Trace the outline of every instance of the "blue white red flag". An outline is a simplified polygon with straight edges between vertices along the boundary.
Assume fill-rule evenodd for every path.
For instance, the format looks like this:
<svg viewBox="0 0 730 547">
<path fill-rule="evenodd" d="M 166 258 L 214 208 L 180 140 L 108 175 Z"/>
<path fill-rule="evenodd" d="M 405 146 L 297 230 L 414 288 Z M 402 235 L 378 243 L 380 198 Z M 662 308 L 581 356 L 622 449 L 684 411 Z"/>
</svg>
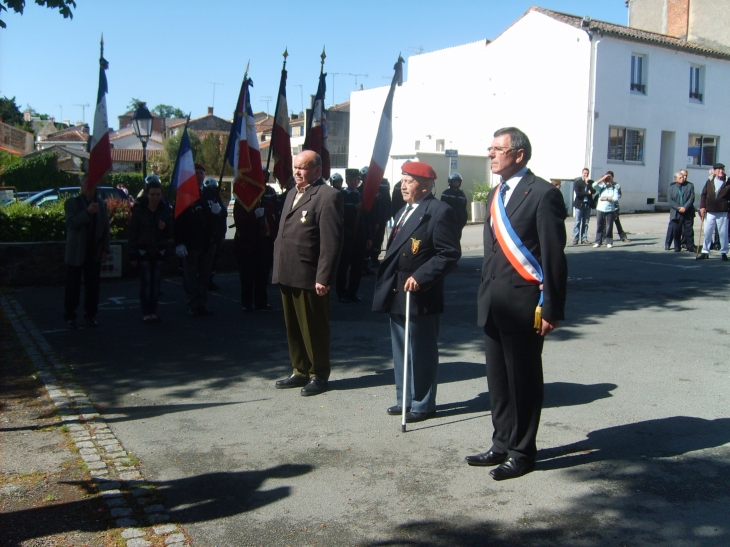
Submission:
<svg viewBox="0 0 730 547">
<path fill-rule="evenodd" d="M 99 182 L 112 168 L 111 150 L 108 129 L 108 116 L 106 102 L 106 96 L 108 89 L 105 71 L 108 67 L 108 63 L 103 56 L 103 36 L 101 46 L 98 90 L 92 136 L 88 146 L 88 150 L 90 155 L 88 169 L 88 187 L 95 187 Z"/>
<path fill-rule="evenodd" d="M 493 194 L 490 211 L 492 230 L 500 246 L 508 260 L 522 278 L 531 283 L 540 286 L 540 298 L 538 306 L 543 304 L 543 292 L 542 288 L 543 278 L 543 272 L 540 264 L 521 240 L 512 227 L 506 212 L 500 190 L 501 182 Z"/>
<path fill-rule="evenodd" d="M 253 209 L 265 191 L 265 184 L 258 141 L 253 113 L 250 101 L 249 87 L 254 84 L 245 74 L 237 105 L 226 151 L 226 160 L 232 166 L 234 173 L 233 193 L 240 204 L 249 212 Z"/>
<path fill-rule="evenodd" d="M 327 125 L 326 110 L 324 104 L 326 89 L 326 78 L 327 74 L 322 72 L 319 79 L 319 83 L 312 110 L 312 114 L 309 126 L 303 147 L 304 150 L 311 150 L 320 155 L 322 162 L 322 177 L 327 180 L 330 176 L 330 157 L 327 144 Z"/>
<path fill-rule="evenodd" d="M 396 86 L 401 86 L 403 82 L 403 59 L 399 54 L 399 58 L 394 67 L 395 72 L 382 113 L 376 138 L 372 157 L 363 187 L 363 201 L 366 211 L 370 210 L 378 193 L 389 158 L 393 135 L 392 130 L 392 105 Z"/>
<path fill-rule="evenodd" d="M 192 151 L 186 125 L 181 140 L 173 174 L 172 183 L 176 190 L 176 196 L 174 216 L 176 218 L 186 209 L 200 198 L 200 192 L 196 176 Z"/>
</svg>

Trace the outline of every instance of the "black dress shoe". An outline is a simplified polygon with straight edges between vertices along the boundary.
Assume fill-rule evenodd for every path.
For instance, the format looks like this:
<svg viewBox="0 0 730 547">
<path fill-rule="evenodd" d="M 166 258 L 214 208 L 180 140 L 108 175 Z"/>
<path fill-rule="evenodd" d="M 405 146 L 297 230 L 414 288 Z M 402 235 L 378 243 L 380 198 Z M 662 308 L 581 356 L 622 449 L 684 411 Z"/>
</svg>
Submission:
<svg viewBox="0 0 730 547">
<path fill-rule="evenodd" d="M 487 452 L 464 457 L 467 463 L 472 466 L 494 466 L 503 463 L 507 457 L 507 455 L 502 453 L 497 453 L 491 450 Z"/>
<path fill-rule="evenodd" d="M 352 303 L 352 301 L 349 297 L 345 296 L 342 296 L 338 298 L 341 303 Z"/>
<path fill-rule="evenodd" d="M 362 302 L 362 299 L 358 296 L 355 294 L 349 296 L 351 302 L 358 303 Z"/>
<path fill-rule="evenodd" d="M 696 253 L 697 250 L 696 247 L 691 247 L 693 248 L 688 248 L 687 251 L 692 253 Z"/>
<path fill-rule="evenodd" d="M 387 414 L 392 416 L 395 415 L 402 415 L 402 407 L 398 405 L 394 405 L 394 406 L 389 407 L 386 411 Z M 411 411 L 408 407 L 407 410 L 406 408 L 407 413 Z"/>
<path fill-rule="evenodd" d="M 77 329 L 76 319 L 69 319 L 66 324 L 69 329 Z"/>
<path fill-rule="evenodd" d="M 253 308 L 249 306 L 243 305 L 242 304 L 242 309 L 244 312 L 249 313 L 253 311 Z"/>
<path fill-rule="evenodd" d="M 517 478 L 526 474 L 533 470 L 535 466 L 534 462 L 518 462 L 510 457 L 498 467 L 489 472 L 493 478 L 493 479 L 499 481 Z"/>
<path fill-rule="evenodd" d="M 280 380 L 276 381 L 275 386 L 278 389 L 284 389 L 291 388 L 302 387 L 308 384 L 310 378 L 296 374 L 292 374 L 291 376 L 285 379 Z"/>
<path fill-rule="evenodd" d="M 673 251 L 676 252 L 681 252 L 681 248 L 674 248 Z"/>
<path fill-rule="evenodd" d="M 411 411 L 406 413 L 406 423 L 411 423 L 424 421 L 430 417 L 435 413 L 434 411 L 426 413 L 427 412 L 415 412 Z"/>
<path fill-rule="evenodd" d="M 95 318 L 96 317 L 87 317 L 85 318 L 86 326 L 90 328 L 95 328 L 99 326 L 99 324 Z"/>
<path fill-rule="evenodd" d="M 269 305 L 270 304 L 265 304 L 265 305 L 255 307 L 256 311 L 269 311 L 273 310 L 273 306 Z"/>
<path fill-rule="evenodd" d="M 710 259 L 709 258 L 709 253 L 701 252 L 696 258 L 696 260 Z"/>
<path fill-rule="evenodd" d="M 722 254 L 721 256 L 721 260 L 724 261 L 728 261 L 728 257 L 727 254 Z"/>
<path fill-rule="evenodd" d="M 328 388 L 328 381 L 320 378 L 316 376 L 313 376 L 300 392 L 302 396 L 311 396 L 320 394 L 326 392 Z"/>
<path fill-rule="evenodd" d="M 670 251 L 671 249 L 669 245 L 665 245 L 664 250 L 666 251 Z"/>
</svg>

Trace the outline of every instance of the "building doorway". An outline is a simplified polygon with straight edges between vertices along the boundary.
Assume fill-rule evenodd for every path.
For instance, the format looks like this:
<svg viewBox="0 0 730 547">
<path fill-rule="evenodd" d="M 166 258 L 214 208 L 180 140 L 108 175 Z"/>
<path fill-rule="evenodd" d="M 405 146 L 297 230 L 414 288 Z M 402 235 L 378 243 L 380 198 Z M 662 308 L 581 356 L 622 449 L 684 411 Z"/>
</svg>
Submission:
<svg viewBox="0 0 730 547">
<path fill-rule="evenodd" d="M 659 202 L 667 202 L 668 198 L 668 188 L 673 180 L 674 168 L 675 144 L 676 133 L 672 131 L 662 131 L 661 136 L 660 159 L 659 164 L 658 183 L 657 190 Z"/>
</svg>

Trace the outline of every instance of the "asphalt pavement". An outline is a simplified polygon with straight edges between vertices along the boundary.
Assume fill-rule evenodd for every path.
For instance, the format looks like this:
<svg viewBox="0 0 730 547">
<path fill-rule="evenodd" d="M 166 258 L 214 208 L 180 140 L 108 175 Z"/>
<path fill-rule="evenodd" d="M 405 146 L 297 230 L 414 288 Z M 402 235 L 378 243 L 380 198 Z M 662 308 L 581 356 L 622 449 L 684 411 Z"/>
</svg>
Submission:
<svg viewBox="0 0 730 547">
<path fill-rule="evenodd" d="M 730 268 L 714 251 L 710 260 L 697 262 L 693 254 L 663 251 L 667 214 L 622 215 L 631 243 L 616 242 L 613 249 L 571 245 L 572 218 L 567 220 L 569 273 L 567 319 L 546 341 L 543 355 L 546 387 L 536 471 L 519 479 L 495 483 L 487 469 L 466 466 L 464 456 L 489 449 L 492 432 L 480 329 L 476 326 L 476 293 L 480 278 L 482 225 L 467 226 L 462 241 L 464 256 L 446 283 L 447 302 L 439 339 L 441 365 L 436 416 L 401 433 L 399 417 L 386 416 L 385 409 L 395 403 L 388 317 L 369 311 L 374 277 L 364 277 L 360 304 L 332 303 L 332 374 L 329 393 L 303 398 L 297 390 L 275 390 L 274 381 L 290 373 L 283 315 L 276 287 L 268 287 L 274 312 L 242 312 L 237 273 L 221 273 L 215 277 L 222 289 L 210 295 L 213 317 L 188 317 L 180 277 L 164 279 L 159 324 L 142 324 L 136 279 L 103 281 L 98 329 L 68 331 L 62 320 L 62 287 L 16 288 L 13 296 L 61 361 L 65 362 L 124 449 L 139 460 L 138 470 L 162 497 L 171 521 L 181 525 L 193 546 L 290 545 L 435 546 L 508 545 L 551 546 L 730 546 L 727 509 L 730 505 L 730 418 L 728 414 L 730 330 L 727 311 Z"/>
</svg>

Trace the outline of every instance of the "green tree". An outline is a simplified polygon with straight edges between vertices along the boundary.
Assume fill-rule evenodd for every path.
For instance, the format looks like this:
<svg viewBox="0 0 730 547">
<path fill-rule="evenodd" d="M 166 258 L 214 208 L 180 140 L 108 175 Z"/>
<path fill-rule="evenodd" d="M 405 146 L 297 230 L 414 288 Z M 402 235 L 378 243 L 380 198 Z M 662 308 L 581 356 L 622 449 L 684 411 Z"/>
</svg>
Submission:
<svg viewBox="0 0 730 547">
<path fill-rule="evenodd" d="M 2 121 L 10 125 L 22 125 L 24 122 L 23 116 L 18 106 L 15 102 L 15 96 L 10 99 L 3 97 L 0 100 L 0 116 L 2 117 Z"/>
<path fill-rule="evenodd" d="M 182 136 L 181 133 L 165 140 L 163 144 L 165 153 L 156 158 L 149 163 L 150 170 L 158 175 L 164 181 L 169 181 L 171 180 Z M 201 144 L 200 140 L 196 134 L 189 132 L 190 143 L 194 158 L 197 157 L 198 150 Z"/>
<path fill-rule="evenodd" d="M 144 102 L 137 98 L 132 97 L 127 107 L 127 111 L 131 111 L 133 112 L 137 109 L 139 102 Z"/>
<path fill-rule="evenodd" d="M 53 9 L 58 9 L 61 15 L 65 18 L 73 19 L 73 14 L 71 8 L 76 8 L 76 2 L 73 0 L 35 0 L 35 4 Z M 26 0 L 0 0 L 0 13 L 3 11 L 8 11 L 8 8 L 12 9 L 14 12 L 22 15 L 24 11 Z M 0 19 L 0 28 L 6 28 L 6 24 Z"/>
<path fill-rule="evenodd" d="M 159 104 L 152 109 L 152 112 L 160 117 L 167 118 L 185 118 L 186 114 L 179 108 L 164 104 Z"/>
</svg>

